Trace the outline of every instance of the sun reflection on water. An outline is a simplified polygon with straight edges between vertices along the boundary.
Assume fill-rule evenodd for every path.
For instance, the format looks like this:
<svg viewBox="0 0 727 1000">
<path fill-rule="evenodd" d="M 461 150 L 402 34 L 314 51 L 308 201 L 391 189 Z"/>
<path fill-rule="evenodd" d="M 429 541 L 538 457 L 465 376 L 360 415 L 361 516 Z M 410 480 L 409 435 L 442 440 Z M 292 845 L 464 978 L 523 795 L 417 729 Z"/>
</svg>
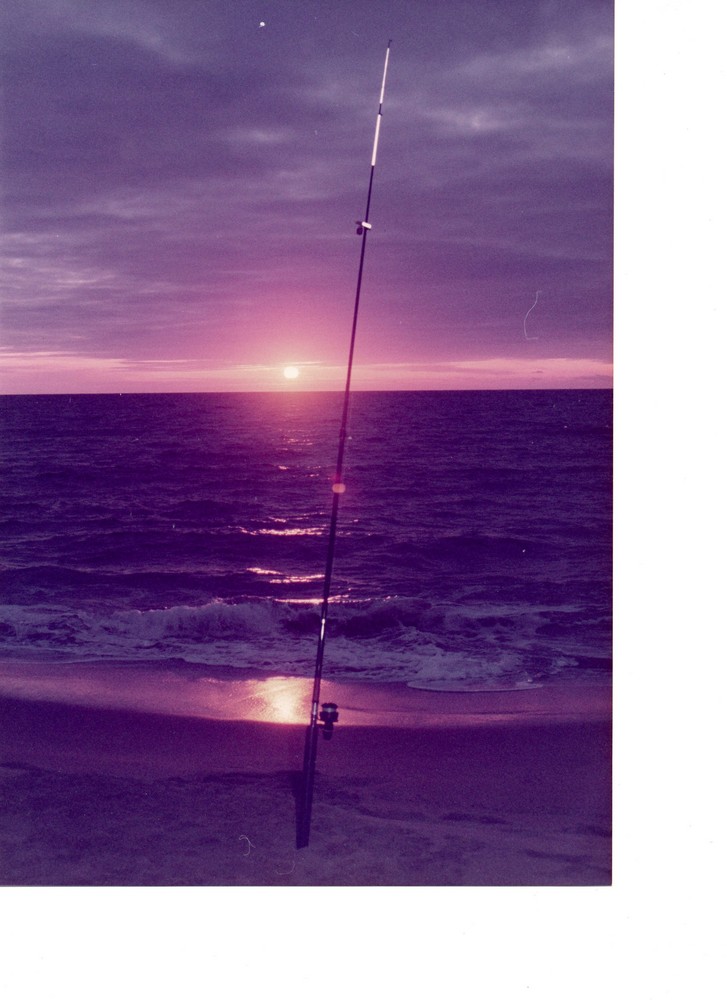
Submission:
<svg viewBox="0 0 727 1000">
<path fill-rule="evenodd" d="M 245 695 L 240 706 L 243 717 L 256 720 L 284 724 L 296 724 L 306 722 L 310 706 L 311 688 L 310 681 L 304 678 L 272 677 L 261 680 L 246 680 L 245 685 Z"/>
<path fill-rule="evenodd" d="M 285 537 L 322 536 L 325 531 L 321 528 L 314 527 L 308 528 L 269 528 L 249 529 L 238 525 L 237 530 L 243 534 L 253 536 L 281 536 Z"/>
</svg>

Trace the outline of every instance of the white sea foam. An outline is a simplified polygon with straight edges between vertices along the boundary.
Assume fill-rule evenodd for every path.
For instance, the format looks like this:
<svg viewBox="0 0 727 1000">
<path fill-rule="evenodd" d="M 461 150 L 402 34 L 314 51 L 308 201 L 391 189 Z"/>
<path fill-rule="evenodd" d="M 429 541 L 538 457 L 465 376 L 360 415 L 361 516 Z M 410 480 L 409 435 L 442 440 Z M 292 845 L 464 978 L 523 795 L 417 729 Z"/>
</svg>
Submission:
<svg viewBox="0 0 727 1000">
<path fill-rule="evenodd" d="M 178 606 L 161 609 L 122 611 L 106 615 L 79 614 L 57 606 L 29 608 L 5 606 L 0 612 L 7 653 L 18 656 L 45 654 L 84 660 L 125 659 L 163 662 L 172 659 L 213 666 L 244 667 L 309 676 L 314 662 L 318 622 L 316 607 L 256 599 L 238 605 L 216 601 L 200 606 Z M 419 608 L 419 622 L 412 624 L 412 602 L 390 600 L 349 606 L 337 604 L 331 612 L 326 671 L 332 677 L 374 681 L 397 681 L 434 689 L 471 690 L 496 686 L 515 687 L 534 683 L 540 674 L 554 674 L 578 661 L 554 654 L 537 658 L 521 634 L 519 650 L 501 650 L 493 638 L 478 632 L 474 636 L 448 631 L 444 642 L 438 628 L 442 618 L 457 619 L 456 609 L 439 609 L 430 622 Z"/>
</svg>

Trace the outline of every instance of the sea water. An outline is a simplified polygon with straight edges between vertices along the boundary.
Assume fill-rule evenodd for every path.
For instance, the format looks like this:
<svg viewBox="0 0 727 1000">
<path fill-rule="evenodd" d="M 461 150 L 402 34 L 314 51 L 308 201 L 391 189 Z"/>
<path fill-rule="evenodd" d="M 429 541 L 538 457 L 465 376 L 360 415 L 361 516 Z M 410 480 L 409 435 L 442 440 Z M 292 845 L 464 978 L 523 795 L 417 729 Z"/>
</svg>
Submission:
<svg viewBox="0 0 727 1000">
<path fill-rule="evenodd" d="M 162 670 L 180 661 L 214 668 L 251 668 L 279 675 L 313 676 L 341 409 L 341 393 L 291 393 L 8 396 L 0 398 L 1 503 L 0 657 L 76 661 L 143 661 Z M 353 393 L 323 672 L 336 680 L 400 681 L 415 687 L 449 690 L 481 690 L 553 683 L 609 682 L 611 629 L 611 391 L 360 392 Z"/>
</svg>

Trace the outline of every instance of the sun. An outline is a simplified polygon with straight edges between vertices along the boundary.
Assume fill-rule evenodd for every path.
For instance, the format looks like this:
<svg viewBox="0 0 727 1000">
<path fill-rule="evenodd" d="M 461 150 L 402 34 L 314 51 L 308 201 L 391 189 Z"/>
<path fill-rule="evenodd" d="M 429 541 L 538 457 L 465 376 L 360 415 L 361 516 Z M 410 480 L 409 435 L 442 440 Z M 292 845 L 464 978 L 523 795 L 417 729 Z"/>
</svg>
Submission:
<svg viewBox="0 0 727 1000">
<path fill-rule="evenodd" d="M 300 372 L 298 367 L 290 365 L 291 366 L 286 366 L 283 370 L 283 375 L 286 379 L 293 380 L 299 377 Z"/>
</svg>

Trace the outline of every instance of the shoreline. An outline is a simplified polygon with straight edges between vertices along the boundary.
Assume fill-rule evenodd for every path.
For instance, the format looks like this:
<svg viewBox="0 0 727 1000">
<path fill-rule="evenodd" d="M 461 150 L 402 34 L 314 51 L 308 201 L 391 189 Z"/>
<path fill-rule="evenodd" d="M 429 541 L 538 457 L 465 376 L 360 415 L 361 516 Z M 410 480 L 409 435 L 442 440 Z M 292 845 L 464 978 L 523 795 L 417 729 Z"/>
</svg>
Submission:
<svg viewBox="0 0 727 1000">
<path fill-rule="evenodd" d="M 236 717 L 207 717 L 180 710 L 179 687 L 172 682 L 171 712 L 151 711 L 148 690 L 144 710 L 40 699 L 0 696 L 0 794 L 2 798 L 0 881 L 6 885 L 253 885 L 257 886 L 610 885 L 611 726 L 606 704 L 581 698 L 584 715 L 564 695 L 537 691 L 492 694 L 487 712 L 477 711 L 470 695 L 453 711 L 460 697 L 412 691 L 386 692 L 387 705 L 356 706 L 353 694 L 369 700 L 381 686 L 353 685 L 333 689 L 346 707 L 331 742 L 319 742 L 310 847 L 295 850 L 296 781 L 302 765 L 305 724 L 273 722 L 260 708 L 271 701 L 233 699 Z M 185 679 L 185 698 L 200 686 Z M 525 696 L 519 712 L 512 706 Z"/>
<path fill-rule="evenodd" d="M 308 723 L 313 679 L 278 675 L 248 667 L 222 671 L 172 660 L 163 671 L 154 662 L 128 661 L 58 661 L 30 659 L 0 661 L 0 697 L 199 718 L 255 721 L 289 724 Z M 402 682 L 343 681 L 323 679 L 322 700 L 338 703 L 342 725 L 414 727 L 471 726 L 500 723 L 611 720 L 613 695 L 610 686 L 586 684 L 553 684 L 471 691 L 447 691 L 416 688 Z"/>
</svg>

